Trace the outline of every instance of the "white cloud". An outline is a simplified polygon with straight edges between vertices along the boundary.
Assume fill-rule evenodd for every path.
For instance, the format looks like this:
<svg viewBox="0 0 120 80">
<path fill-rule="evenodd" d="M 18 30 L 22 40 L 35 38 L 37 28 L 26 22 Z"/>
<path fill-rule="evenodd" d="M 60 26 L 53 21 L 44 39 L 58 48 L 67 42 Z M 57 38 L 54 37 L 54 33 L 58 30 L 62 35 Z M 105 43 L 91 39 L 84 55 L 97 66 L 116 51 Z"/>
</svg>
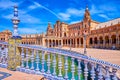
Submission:
<svg viewBox="0 0 120 80">
<path fill-rule="evenodd" d="M 95 5 L 92 5 L 91 9 L 90 10 L 91 15 L 92 15 L 103 12 L 103 11 L 96 8 Z"/>
<path fill-rule="evenodd" d="M 0 0 L 0 8 L 3 9 L 7 9 L 13 7 L 15 5 L 19 6 L 24 0 L 17 2 L 19 1 L 14 2 L 11 0 Z"/>
<path fill-rule="evenodd" d="M 72 8 L 68 8 L 65 12 L 61 13 L 58 13 L 58 14 L 62 20 L 67 20 L 65 21 L 70 20 L 71 15 L 72 16 L 75 16 L 80 17 L 78 16 L 83 16 L 84 12 L 84 9 L 78 9 Z"/>
<path fill-rule="evenodd" d="M 30 34 L 34 33 L 38 33 L 38 30 L 33 28 L 19 28 L 19 33 L 25 34 L 29 34 L 32 33 Z"/>
<path fill-rule="evenodd" d="M 24 15 L 20 15 L 20 19 L 22 23 L 29 23 L 27 24 L 31 23 L 29 24 L 34 23 L 40 23 L 40 19 L 32 16 L 28 14 L 22 14 Z"/>
<path fill-rule="evenodd" d="M 31 5 L 27 8 L 29 9 L 33 10 L 31 9 L 36 9 L 38 7 L 35 5 Z"/>
<path fill-rule="evenodd" d="M 4 9 L 9 8 L 15 5 L 15 4 L 18 5 L 18 3 L 13 2 L 9 0 L 1 0 L 0 3 L 0 8 Z"/>
<path fill-rule="evenodd" d="M 28 14 L 20 14 L 19 17 L 22 23 L 29 23 L 27 24 L 31 23 L 29 24 L 34 23 L 40 23 L 40 19 L 32 16 Z M 12 19 L 13 15 L 14 14 L 9 14 L 11 15 L 6 15 L 2 16 L 3 18 L 11 20 L 9 19 Z"/>
<path fill-rule="evenodd" d="M 76 23 L 81 22 L 79 19 L 78 21 L 73 21 L 69 23 L 72 24 Z"/>
<path fill-rule="evenodd" d="M 66 13 L 76 16 L 81 16 L 81 14 L 84 14 L 84 9 L 79 10 L 79 9 L 72 8 L 68 8 L 66 12 Z"/>
<path fill-rule="evenodd" d="M 44 6 L 37 2 L 30 1 L 34 3 L 35 4 L 28 7 L 30 9 L 42 8 L 46 10 L 57 17 L 59 20 L 60 18 L 55 12 Z"/>
<path fill-rule="evenodd" d="M 59 17 L 63 20 L 70 20 L 70 14 L 63 13 L 59 13 Z"/>
<path fill-rule="evenodd" d="M 104 18 L 108 20 L 110 19 L 107 15 L 103 14 L 99 14 L 99 16 Z"/>
</svg>

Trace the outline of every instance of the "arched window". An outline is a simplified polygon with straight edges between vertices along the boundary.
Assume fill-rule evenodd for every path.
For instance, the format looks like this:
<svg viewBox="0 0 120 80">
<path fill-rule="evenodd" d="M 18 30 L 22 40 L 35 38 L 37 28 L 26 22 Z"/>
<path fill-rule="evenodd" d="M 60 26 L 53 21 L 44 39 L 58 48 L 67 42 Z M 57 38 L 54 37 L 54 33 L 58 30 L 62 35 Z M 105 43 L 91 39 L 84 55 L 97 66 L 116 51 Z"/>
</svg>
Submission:
<svg viewBox="0 0 120 80">
<path fill-rule="evenodd" d="M 64 37 L 66 37 L 66 33 L 64 33 Z"/>
</svg>

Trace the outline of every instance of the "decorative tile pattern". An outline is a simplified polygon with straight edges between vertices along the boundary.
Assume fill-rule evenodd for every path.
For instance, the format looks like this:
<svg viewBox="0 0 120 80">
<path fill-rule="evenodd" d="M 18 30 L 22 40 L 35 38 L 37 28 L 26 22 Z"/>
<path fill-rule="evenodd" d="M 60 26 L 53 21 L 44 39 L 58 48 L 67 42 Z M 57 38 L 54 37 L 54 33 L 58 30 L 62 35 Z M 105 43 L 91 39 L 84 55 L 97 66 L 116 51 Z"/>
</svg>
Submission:
<svg viewBox="0 0 120 80">
<path fill-rule="evenodd" d="M 8 77 L 12 75 L 11 74 L 3 72 L 0 72 L 0 80 L 4 80 L 3 79 Z"/>
</svg>

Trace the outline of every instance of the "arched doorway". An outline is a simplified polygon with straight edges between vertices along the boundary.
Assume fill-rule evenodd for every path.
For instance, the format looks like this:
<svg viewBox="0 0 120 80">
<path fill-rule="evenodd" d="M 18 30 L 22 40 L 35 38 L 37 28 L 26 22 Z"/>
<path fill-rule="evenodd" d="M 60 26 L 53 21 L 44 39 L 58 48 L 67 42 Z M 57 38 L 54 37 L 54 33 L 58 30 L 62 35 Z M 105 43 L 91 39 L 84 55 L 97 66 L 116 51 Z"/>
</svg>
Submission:
<svg viewBox="0 0 120 80">
<path fill-rule="evenodd" d="M 108 48 L 109 48 L 109 36 L 105 36 L 105 47 Z"/>
<path fill-rule="evenodd" d="M 89 44 L 93 44 L 92 38 L 90 38 L 89 43 Z"/>
<path fill-rule="evenodd" d="M 79 39 L 79 38 L 77 38 L 77 47 L 79 47 L 79 42 L 80 44 Z"/>
<path fill-rule="evenodd" d="M 81 38 L 81 45 L 83 48 L 83 38 Z"/>
<path fill-rule="evenodd" d="M 56 42 L 56 46 L 59 46 L 58 41 L 57 39 Z"/>
<path fill-rule="evenodd" d="M 116 35 L 112 35 L 111 37 L 112 41 L 112 44 L 116 44 Z"/>
<path fill-rule="evenodd" d="M 51 47 L 51 40 L 49 40 L 49 47 Z"/>
<path fill-rule="evenodd" d="M 100 44 L 100 48 L 104 47 L 103 46 L 103 37 L 101 35 L 99 38 Z"/>
</svg>

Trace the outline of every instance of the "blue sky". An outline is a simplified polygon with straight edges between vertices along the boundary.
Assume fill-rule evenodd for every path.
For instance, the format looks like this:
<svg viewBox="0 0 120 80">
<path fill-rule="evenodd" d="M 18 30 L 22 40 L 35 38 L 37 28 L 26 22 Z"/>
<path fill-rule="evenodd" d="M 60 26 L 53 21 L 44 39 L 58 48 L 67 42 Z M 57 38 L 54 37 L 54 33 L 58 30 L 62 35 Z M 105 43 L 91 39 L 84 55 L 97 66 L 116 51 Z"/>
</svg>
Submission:
<svg viewBox="0 0 120 80">
<path fill-rule="evenodd" d="M 56 20 L 60 20 L 61 22 L 65 22 L 70 24 L 78 22 L 82 20 L 83 18 L 84 13 L 86 5 L 87 4 L 88 4 L 89 10 L 91 14 L 91 18 L 99 22 L 104 22 L 112 19 L 119 18 L 120 16 L 120 0 L 0 0 L 0 31 L 2 31 L 8 29 L 12 31 L 13 31 L 13 25 L 11 19 L 13 16 L 13 7 L 14 5 L 18 5 L 19 9 L 19 17 L 21 21 L 19 25 L 19 33 L 22 34 L 30 34 L 46 32 L 46 30 L 48 22 L 51 22 L 52 26 L 56 21 Z"/>
</svg>

